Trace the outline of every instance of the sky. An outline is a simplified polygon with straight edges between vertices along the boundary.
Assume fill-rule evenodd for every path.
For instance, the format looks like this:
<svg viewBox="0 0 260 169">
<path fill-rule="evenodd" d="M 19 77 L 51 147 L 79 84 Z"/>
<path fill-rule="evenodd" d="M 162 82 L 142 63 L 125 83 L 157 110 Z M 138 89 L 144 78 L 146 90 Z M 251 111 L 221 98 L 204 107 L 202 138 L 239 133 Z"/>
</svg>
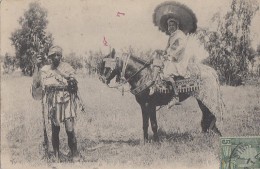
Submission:
<svg viewBox="0 0 260 169">
<path fill-rule="evenodd" d="M 155 49 L 164 49 L 166 45 L 168 37 L 157 29 L 159 27 L 155 27 L 152 21 L 152 15 L 156 6 L 166 0 L 78 0 L 37 0 L 48 12 L 48 18 L 49 22 L 47 31 L 53 34 L 54 40 L 54 44 L 61 46 L 65 54 L 72 52 L 83 55 L 86 52 L 100 50 L 108 54 L 110 47 L 117 49 L 127 48 L 131 46 L 134 48 L 142 50 Z M 14 54 L 14 49 L 9 38 L 12 32 L 19 28 L 18 20 L 29 7 L 29 3 L 36 0 L 2 0 L 1 5 L 1 54 L 9 53 Z M 176 0 L 190 7 L 196 15 L 198 20 L 198 27 L 201 27 L 213 29 L 213 26 L 209 19 L 217 12 L 225 13 L 229 8 L 230 0 Z M 253 32 L 260 29 L 260 24 L 256 24 L 260 17 L 259 12 L 257 18 L 253 23 Z M 259 38 L 258 34 L 254 34 L 254 39 L 259 42 Z M 124 13 L 124 15 L 117 16 L 117 12 Z M 104 45 L 104 37 L 107 43 L 107 46 Z"/>
</svg>

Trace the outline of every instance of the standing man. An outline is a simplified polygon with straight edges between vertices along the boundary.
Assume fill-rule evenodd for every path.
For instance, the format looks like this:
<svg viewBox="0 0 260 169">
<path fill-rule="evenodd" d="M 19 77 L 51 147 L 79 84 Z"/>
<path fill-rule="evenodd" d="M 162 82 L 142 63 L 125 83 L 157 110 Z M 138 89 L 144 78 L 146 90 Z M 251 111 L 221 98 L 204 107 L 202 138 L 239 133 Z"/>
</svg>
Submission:
<svg viewBox="0 0 260 169">
<path fill-rule="evenodd" d="M 68 143 L 72 160 L 73 162 L 79 158 L 79 153 L 77 149 L 77 142 L 74 129 L 76 113 L 77 109 L 77 82 L 74 76 L 75 72 L 73 68 L 67 63 L 61 62 L 62 54 L 62 48 L 58 46 L 54 46 L 49 49 L 48 58 L 51 64 L 41 67 L 42 58 L 37 58 L 37 67 L 34 73 L 32 89 L 33 87 L 33 91 L 40 90 L 43 92 L 42 97 L 44 106 L 48 113 L 48 117 L 51 122 L 52 136 L 52 144 L 55 156 L 55 161 L 58 162 L 60 161 L 59 146 L 59 139 L 60 125 L 64 124 L 68 138 Z"/>
</svg>

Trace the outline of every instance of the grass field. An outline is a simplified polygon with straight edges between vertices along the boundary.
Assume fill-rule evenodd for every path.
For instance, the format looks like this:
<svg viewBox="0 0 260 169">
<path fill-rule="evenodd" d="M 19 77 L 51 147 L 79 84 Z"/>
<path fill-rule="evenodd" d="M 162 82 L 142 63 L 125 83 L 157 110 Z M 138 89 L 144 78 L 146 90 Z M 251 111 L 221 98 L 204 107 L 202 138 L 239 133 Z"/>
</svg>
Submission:
<svg viewBox="0 0 260 169">
<path fill-rule="evenodd" d="M 61 151 L 64 156 L 62 168 L 80 167 L 97 169 L 102 168 L 198 168 L 212 169 L 219 168 L 219 137 L 201 134 L 200 121 L 202 115 L 195 100 L 191 98 L 185 101 L 182 105 L 174 107 L 170 110 L 163 108 L 158 111 L 157 116 L 160 138 L 160 144 L 151 143 L 143 145 L 142 123 L 142 119 L 140 107 L 136 102 L 134 96 L 127 92 L 123 97 L 120 91 L 108 87 L 95 78 L 86 76 L 81 74 L 78 78 L 79 82 L 79 89 L 86 108 L 86 113 L 79 113 L 77 118 L 76 129 L 79 150 L 82 156 L 83 163 L 72 164 L 66 161 L 66 155 L 69 151 L 64 127 L 62 126 L 60 135 Z M 40 101 L 33 100 L 30 93 L 30 85 L 33 78 L 17 75 L 1 75 L 1 158 L 2 168 L 21 168 L 21 166 L 40 168 L 50 168 L 54 164 L 47 164 L 43 157 L 42 143 L 43 137 L 41 106 Z M 260 86 L 248 86 L 234 87 L 222 86 L 221 89 L 226 107 L 227 111 L 223 116 L 223 121 L 218 121 L 218 125 L 224 136 L 251 136 L 260 135 Z M 152 136 L 151 128 L 148 133 Z"/>
</svg>

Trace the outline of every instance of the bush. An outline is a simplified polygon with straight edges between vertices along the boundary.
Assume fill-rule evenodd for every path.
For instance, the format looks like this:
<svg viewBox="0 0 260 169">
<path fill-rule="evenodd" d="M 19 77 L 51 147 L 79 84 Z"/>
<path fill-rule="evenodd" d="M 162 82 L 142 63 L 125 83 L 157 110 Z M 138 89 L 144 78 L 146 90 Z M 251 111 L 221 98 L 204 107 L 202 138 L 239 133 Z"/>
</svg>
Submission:
<svg viewBox="0 0 260 169">
<path fill-rule="evenodd" d="M 100 73 L 102 68 L 102 60 L 104 56 L 103 55 L 101 51 L 93 52 L 94 51 L 89 51 L 88 57 L 85 60 L 85 66 L 88 71 L 88 73 L 89 75 L 97 73 Z"/>
<path fill-rule="evenodd" d="M 73 52 L 71 53 L 67 56 L 64 57 L 64 61 L 70 64 L 75 70 L 80 69 L 84 68 L 83 67 L 83 58 L 79 56 L 75 56 L 77 55 Z"/>
<path fill-rule="evenodd" d="M 15 57 L 10 56 L 8 53 L 6 53 L 4 58 L 3 61 L 3 68 L 5 73 L 11 73 L 15 70 L 17 62 Z"/>
</svg>

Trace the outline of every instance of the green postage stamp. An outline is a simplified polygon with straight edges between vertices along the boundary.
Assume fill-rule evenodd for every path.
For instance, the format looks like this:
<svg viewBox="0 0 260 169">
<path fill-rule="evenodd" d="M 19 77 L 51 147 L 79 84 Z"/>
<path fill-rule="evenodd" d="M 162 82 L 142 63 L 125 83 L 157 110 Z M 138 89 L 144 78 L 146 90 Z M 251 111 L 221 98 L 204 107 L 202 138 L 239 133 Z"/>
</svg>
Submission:
<svg viewBox="0 0 260 169">
<path fill-rule="evenodd" d="M 260 169 L 260 137 L 236 137 L 238 138 L 232 137 L 227 137 L 225 138 L 221 138 L 221 164 L 220 169 Z"/>
</svg>

